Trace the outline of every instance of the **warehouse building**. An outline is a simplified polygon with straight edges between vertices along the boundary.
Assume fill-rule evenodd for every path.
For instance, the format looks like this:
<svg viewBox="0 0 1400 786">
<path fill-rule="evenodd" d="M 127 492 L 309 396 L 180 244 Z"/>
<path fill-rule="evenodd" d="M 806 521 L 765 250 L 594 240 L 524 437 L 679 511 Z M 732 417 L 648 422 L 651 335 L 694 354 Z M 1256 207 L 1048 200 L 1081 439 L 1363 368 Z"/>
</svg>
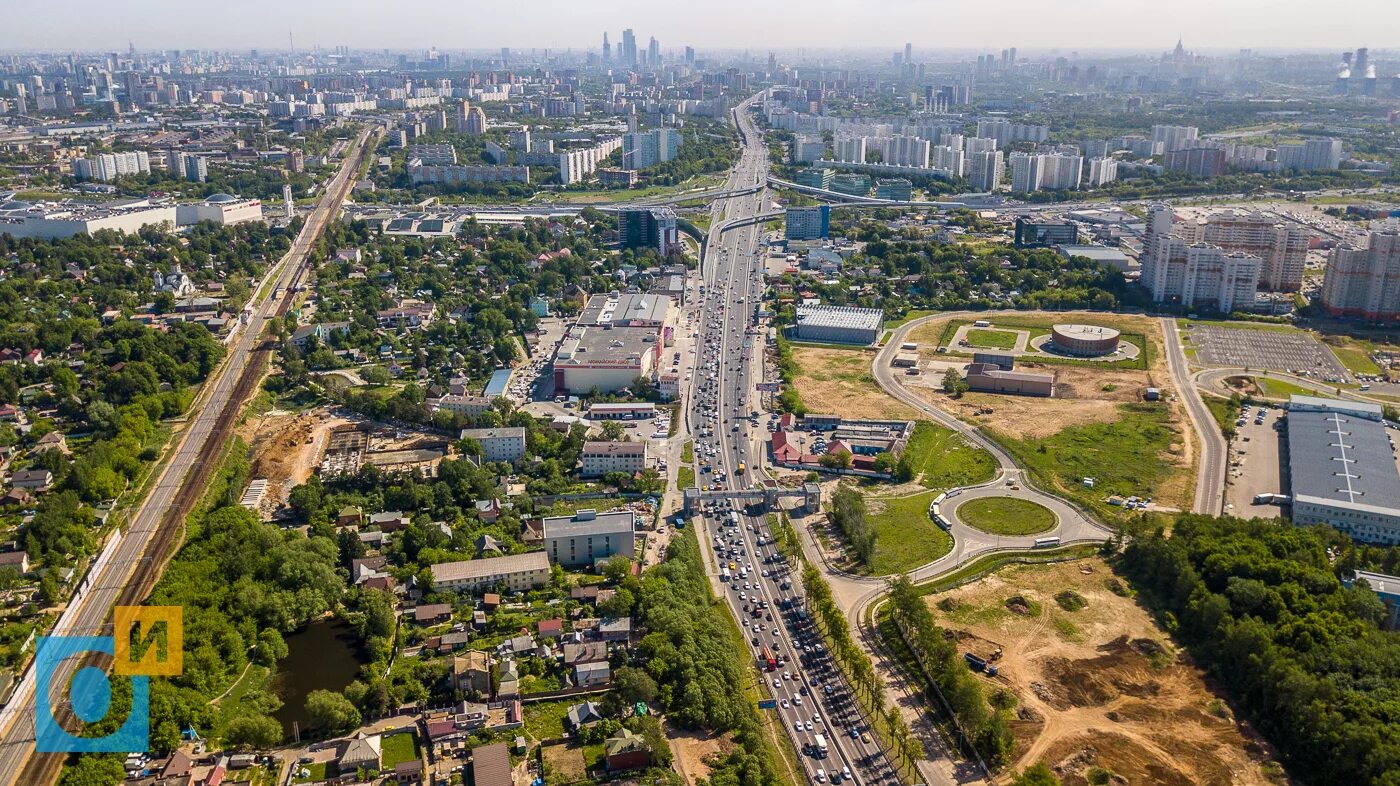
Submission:
<svg viewBox="0 0 1400 786">
<path fill-rule="evenodd" d="M 672 299 L 668 296 L 657 294 L 625 293 L 613 292 L 591 296 L 574 324 L 581 326 L 594 326 L 667 328 L 672 317 Z"/>
<path fill-rule="evenodd" d="M 587 567 L 618 554 L 631 558 L 635 552 L 634 514 L 629 510 L 598 514 L 594 509 L 578 510 L 573 516 L 546 517 L 541 521 L 545 552 L 550 562 L 568 568 Z"/>
<path fill-rule="evenodd" d="M 971 363 L 967 369 L 966 382 L 971 390 L 981 392 L 1049 397 L 1053 395 L 1054 383 L 1054 375 L 1020 371 L 1006 371 L 996 365 L 979 363 Z"/>
<path fill-rule="evenodd" d="M 559 346 L 553 362 L 553 378 L 556 395 L 572 394 L 583 395 L 596 390 L 601 393 L 612 393 L 632 386 L 637 378 L 654 379 L 659 360 L 662 343 L 657 329 L 645 327 L 576 327 Z"/>
<path fill-rule="evenodd" d="M 810 341 L 867 345 L 875 343 L 880 333 L 883 317 L 882 309 L 818 305 L 797 307 L 796 337 L 801 340 Z"/>
<path fill-rule="evenodd" d="M 1359 541 L 1400 546 L 1400 471 L 1397 467 L 1392 440 L 1384 424 L 1380 405 L 1293 395 L 1288 406 L 1287 429 L 1293 521 L 1300 525 L 1327 524 Z"/>
</svg>

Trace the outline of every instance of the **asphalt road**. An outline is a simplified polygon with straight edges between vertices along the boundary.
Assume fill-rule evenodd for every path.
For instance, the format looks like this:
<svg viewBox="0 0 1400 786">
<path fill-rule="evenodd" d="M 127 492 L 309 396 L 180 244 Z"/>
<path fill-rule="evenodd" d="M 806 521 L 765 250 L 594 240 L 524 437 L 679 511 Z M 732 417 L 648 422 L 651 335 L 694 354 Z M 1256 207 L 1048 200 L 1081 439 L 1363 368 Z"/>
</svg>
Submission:
<svg viewBox="0 0 1400 786">
<path fill-rule="evenodd" d="M 1198 474 L 1192 512 L 1214 515 L 1221 515 L 1224 502 L 1225 475 L 1228 458 L 1228 445 L 1191 378 L 1175 319 L 1163 316 L 1160 320 L 1169 368 L 1175 387 L 1183 399 L 1190 419 L 1198 437 L 1197 444 L 1202 447 L 1198 461 Z"/>
<path fill-rule="evenodd" d="M 809 780 L 836 780 L 844 770 L 855 783 L 884 786 L 899 783 L 890 762 L 868 732 L 861 738 L 864 723 L 854 699 L 801 604 L 800 579 L 776 552 L 763 512 L 709 505 L 699 534 L 721 569 L 732 573 L 722 592 L 761 668 L 768 692 L 780 705 L 772 711 L 793 740 Z M 706 289 L 686 424 L 695 440 L 699 484 L 731 490 L 753 488 L 760 483 L 763 456 L 754 383 L 760 381 L 764 336 L 755 323 L 763 291 L 763 278 L 755 248 L 763 232 L 761 225 L 730 226 L 766 212 L 770 198 L 765 188 L 754 193 L 734 195 L 712 206 L 713 224 L 701 273 Z M 735 113 L 746 143 L 726 186 L 731 192 L 766 182 L 767 149 L 747 115 L 745 103 Z M 767 671 L 762 656 L 764 647 L 782 664 Z M 818 737 L 826 743 L 827 755 L 818 756 Z"/>
<path fill-rule="evenodd" d="M 110 635 L 108 616 L 123 590 L 147 560 L 160 558 L 146 553 L 168 509 L 174 504 L 191 469 L 202 460 L 216 460 L 223 448 L 211 438 L 220 416 L 229 405 L 238 406 L 231 398 L 261 336 L 265 323 L 276 314 L 279 303 L 276 293 L 296 282 L 312 245 L 345 199 L 357 168 L 358 155 L 350 155 L 332 180 L 288 252 L 268 273 L 276 285 L 264 287 L 262 298 L 253 304 L 245 326 L 212 378 L 206 384 L 187 416 L 188 425 L 145 500 L 139 505 L 112 556 L 91 571 L 53 629 L 52 635 L 89 636 Z M 0 784 L 18 784 L 28 759 L 34 752 L 35 675 L 32 668 L 26 672 L 8 704 L 0 714 Z M 78 661 L 71 659 L 64 662 L 52 678 L 53 686 L 66 686 Z M 357 139 L 357 146 L 364 146 L 372 130 L 368 127 Z"/>
</svg>

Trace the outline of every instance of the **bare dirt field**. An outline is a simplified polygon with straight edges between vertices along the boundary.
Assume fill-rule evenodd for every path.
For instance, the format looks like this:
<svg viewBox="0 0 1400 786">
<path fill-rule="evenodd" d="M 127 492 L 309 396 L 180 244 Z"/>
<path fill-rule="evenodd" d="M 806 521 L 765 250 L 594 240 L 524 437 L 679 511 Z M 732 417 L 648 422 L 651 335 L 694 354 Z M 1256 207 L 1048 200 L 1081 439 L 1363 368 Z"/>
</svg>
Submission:
<svg viewBox="0 0 1400 786">
<path fill-rule="evenodd" d="M 308 479 L 317 465 L 329 429 L 348 421 L 331 417 L 328 408 L 320 407 L 297 413 L 275 410 L 259 416 L 251 416 L 239 428 L 238 433 L 251 448 L 251 477 L 268 479 L 268 490 L 263 503 L 263 514 L 270 514 L 287 496 L 292 488 Z"/>
<path fill-rule="evenodd" d="M 573 745 L 545 745 L 542 750 L 543 757 L 555 781 L 565 783 L 583 779 L 587 774 L 585 761 L 582 749 Z"/>
<path fill-rule="evenodd" d="M 722 756 L 730 752 L 735 744 L 728 737 L 702 734 L 679 729 L 667 723 L 665 729 L 673 754 L 673 767 L 679 773 L 692 785 L 702 779 L 709 780 L 710 769 L 706 761 L 716 755 Z"/>
<path fill-rule="evenodd" d="M 1048 565 L 1010 567 L 965 587 L 928 598 L 938 622 L 960 639 L 959 649 L 989 656 L 1000 646 L 999 676 L 986 679 L 991 690 L 1003 689 L 1015 697 L 1015 768 L 1019 769 L 1041 760 L 1054 768 L 1066 786 L 1082 786 L 1089 783 L 1259 785 L 1283 782 L 1269 748 L 1254 732 L 1234 720 L 1227 705 L 1205 682 L 1202 674 L 1169 640 L 1100 559 Z"/>
<path fill-rule="evenodd" d="M 917 416 L 913 409 L 881 392 L 871 372 L 873 353 L 857 349 L 849 350 L 793 346 L 793 356 L 800 369 L 796 382 L 798 393 L 809 412 L 838 414 L 853 418 L 913 418 Z"/>
</svg>

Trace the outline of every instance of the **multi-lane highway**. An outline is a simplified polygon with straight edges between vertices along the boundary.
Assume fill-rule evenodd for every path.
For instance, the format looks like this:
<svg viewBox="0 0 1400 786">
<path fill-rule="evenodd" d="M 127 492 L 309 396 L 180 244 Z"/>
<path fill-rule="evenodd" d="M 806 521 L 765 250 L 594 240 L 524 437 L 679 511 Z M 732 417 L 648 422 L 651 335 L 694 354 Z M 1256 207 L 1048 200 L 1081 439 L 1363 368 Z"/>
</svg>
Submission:
<svg viewBox="0 0 1400 786">
<path fill-rule="evenodd" d="M 807 777 L 813 782 L 853 782 L 873 786 L 899 783 L 889 761 L 867 730 L 851 692 L 824 647 L 803 606 L 800 578 L 775 548 L 765 513 L 726 504 L 707 505 L 702 514 L 702 538 L 714 557 L 726 601 L 743 628 L 750 649 L 777 707 L 772 710 L 793 740 Z M 755 323 L 764 287 L 756 250 L 763 226 L 748 220 L 765 213 L 771 200 L 766 189 L 731 195 L 711 208 L 714 221 L 702 266 L 703 298 L 687 422 L 694 441 L 699 482 L 704 488 L 741 489 L 758 486 L 763 458 L 760 421 L 754 383 L 761 380 L 763 335 Z M 726 187 L 731 192 L 766 183 L 767 150 L 746 111 L 752 100 L 734 111 L 745 145 Z"/>
<path fill-rule="evenodd" d="M 378 125 L 365 128 L 300 231 L 288 253 L 272 266 L 256 299 L 245 312 L 246 319 L 227 356 L 208 381 L 188 414 L 187 424 L 147 496 L 138 506 L 116 545 L 92 569 L 50 633 L 74 636 L 97 636 L 108 632 L 110 611 L 131 582 L 150 580 L 152 567 L 163 557 L 149 548 L 165 528 L 180 524 L 167 515 L 186 495 L 198 492 L 199 468 L 222 455 L 221 425 L 229 408 L 241 406 L 236 391 L 249 389 L 243 381 L 268 320 L 278 315 L 304 271 L 310 250 L 343 203 L 360 165 L 365 148 L 380 131 Z M 54 767 L 26 767 L 34 752 L 35 676 L 31 668 L 24 676 L 0 717 L 0 784 L 31 786 L 57 775 Z M 70 659 L 51 679 L 52 686 L 65 687 L 78 663 Z"/>
</svg>

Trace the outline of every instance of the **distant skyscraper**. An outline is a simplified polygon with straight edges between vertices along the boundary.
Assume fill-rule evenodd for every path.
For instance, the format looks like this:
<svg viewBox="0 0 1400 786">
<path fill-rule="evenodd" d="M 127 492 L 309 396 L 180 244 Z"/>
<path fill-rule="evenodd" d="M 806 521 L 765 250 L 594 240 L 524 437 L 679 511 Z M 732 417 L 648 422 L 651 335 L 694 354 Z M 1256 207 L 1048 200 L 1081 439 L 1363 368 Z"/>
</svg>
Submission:
<svg viewBox="0 0 1400 786">
<path fill-rule="evenodd" d="M 633 30 L 629 28 L 624 30 L 622 34 L 621 55 L 621 63 L 628 66 L 636 66 L 638 54 L 635 35 Z"/>
<path fill-rule="evenodd" d="M 912 44 L 907 42 L 904 46 L 903 59 L 905 64 L 912 63 Z"/>
<path fill-rule="evenodd" d="M 648 65 L 655 67 L 660 65 L 659 43 L 655 37 L 649 38 L 648 53 Z"/>
<path fill-rule="evenodd" d="M 685 49 L 685 60 L 688 65 L 693 65 L 695 61 L 695 51 L 693 47 L 687 46 Z"/>
<path fill-rule="evenodd" d="M 612 48 L 608 37 L 608 33 L 605 31 L 603 35 L 602 54 L 604 62 L 609 62 L 611 59 L 611 52 Z"/>
</svg>

